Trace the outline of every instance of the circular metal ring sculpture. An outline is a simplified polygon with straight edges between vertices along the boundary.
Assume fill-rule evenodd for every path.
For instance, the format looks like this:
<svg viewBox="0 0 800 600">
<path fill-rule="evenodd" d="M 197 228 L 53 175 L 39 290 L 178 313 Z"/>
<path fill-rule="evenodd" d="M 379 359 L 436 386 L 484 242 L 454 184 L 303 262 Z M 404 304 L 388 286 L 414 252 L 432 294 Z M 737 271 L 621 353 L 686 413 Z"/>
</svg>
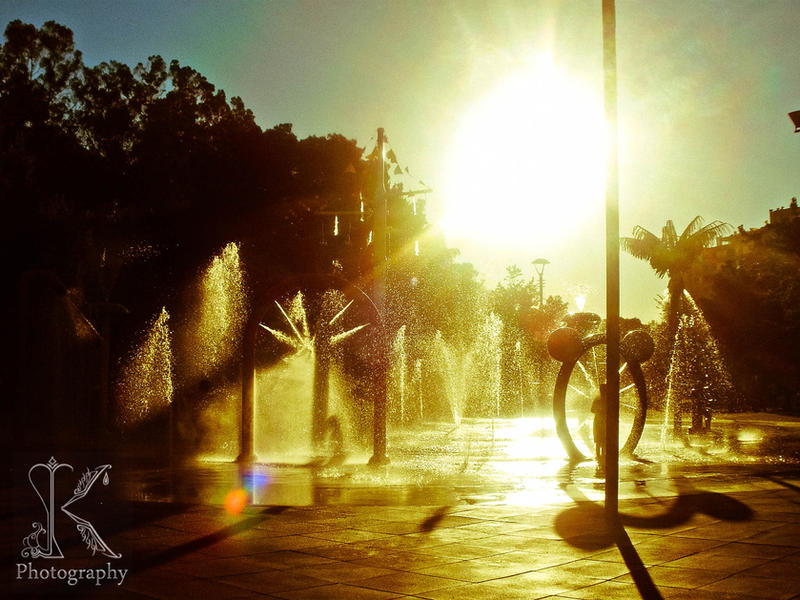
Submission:
<svg viewBox="0 0 800 600">
<path fill-rule="evenodd" d="M 548 340 L 548 349 L 552 357 L 562 362 L 555 384 L 553 400 L 553 412 L 557 433 L 571 460 L 589 460 L 576 444 L 572 434 L 578 435 L 587 447 L 593 446 L 590 437 L 593 401 L 599 394 L 599 385 L 605 381 L 605 334 L 599 333 L 581 338 L 576 330 L 564 327 L 553 332 Z M 620 426 L 620 454 L 632 454 L 640 439 L 645 425 L 647 406 L 647 390 L 641 366 L 653 353 L 654 345 L 649 335 L 642 330 L 635 330 L 625 335 L 620 345 L 620 352 L 623 363 L 620 368 L 620 416 L 626 423 L 626 427 Z"/>
</svg>

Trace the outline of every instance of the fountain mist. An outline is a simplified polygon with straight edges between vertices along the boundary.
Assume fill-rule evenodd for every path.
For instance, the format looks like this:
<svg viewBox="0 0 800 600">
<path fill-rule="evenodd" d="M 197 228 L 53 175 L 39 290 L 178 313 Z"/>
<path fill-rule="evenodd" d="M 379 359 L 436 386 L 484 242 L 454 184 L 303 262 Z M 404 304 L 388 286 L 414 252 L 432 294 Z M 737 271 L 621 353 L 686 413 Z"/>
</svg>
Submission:
<svg viewBox="0 0 800 600">
<path fill-rule="evenodd" d="M 211 262 L 204 272 L 199 283 L 197 318 L 189 327 L 190 340 L 186 346 L 191 354 L 189 369 L 196 376 L 208 377 L 221 368 L 234 357 L 243 326 L 247 316 L 247 302 L 244 287 L 244 279 L 240 261 L 238 244 L 229 243 Z"/>
<path fill-rule="evenodd" d="M 172 402 L 174 390 L 173 379 L 173 359 L 169 321 L 169 313 L 163 307 L 161 311 L 144 333 L 142 341 L 129 356 L 123 365 L 117 385 L 117 399 L 118 403 L 117 418 L 118 424 L 126 428 L 132 427 L 169 408 Z"/>
</svg>

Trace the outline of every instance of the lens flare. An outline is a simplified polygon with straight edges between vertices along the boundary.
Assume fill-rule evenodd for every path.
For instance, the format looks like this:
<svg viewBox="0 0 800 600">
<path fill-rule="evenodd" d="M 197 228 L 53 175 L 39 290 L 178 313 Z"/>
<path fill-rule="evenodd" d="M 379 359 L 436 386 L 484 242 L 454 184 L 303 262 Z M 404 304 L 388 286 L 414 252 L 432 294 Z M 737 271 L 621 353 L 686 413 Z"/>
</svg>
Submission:
<svg viewBox="0 0 800 600">
<path fill-rule="evenodd" d="M 241 513 L 247 504 L 247 494 L 246 490 L 241 488 L 232 490 L 226 495 L 224 505 L 227 512 L 232 515 L 237 515 Z"/>
</svg>

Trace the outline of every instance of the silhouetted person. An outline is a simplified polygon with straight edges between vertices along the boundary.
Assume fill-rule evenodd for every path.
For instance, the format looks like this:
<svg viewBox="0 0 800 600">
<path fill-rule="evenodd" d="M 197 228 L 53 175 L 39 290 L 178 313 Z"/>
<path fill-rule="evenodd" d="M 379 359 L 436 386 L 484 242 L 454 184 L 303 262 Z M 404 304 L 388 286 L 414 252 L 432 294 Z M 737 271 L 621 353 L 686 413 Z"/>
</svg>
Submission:
<svg viewBox="0 0 800 600">
<path fill-rule="evenodd" d="M 711 411 L 705 395 L 705 388 L 698 386 L 692 389 L 692 426 L 689 433 L 702 433 L 710 429 L 711 417 Z"/>
<path fill-rule="evenodd" d="M 593 436 L 595 447 L 597 466 L 598 472 L 604 472 L 606 449 L 605 443 L 606 431 L 606 384 L 600 384 L 599 389 L 599 393 L 592 402 L 591 411 L 594 415 L 593 428 Z"/>
</svg>

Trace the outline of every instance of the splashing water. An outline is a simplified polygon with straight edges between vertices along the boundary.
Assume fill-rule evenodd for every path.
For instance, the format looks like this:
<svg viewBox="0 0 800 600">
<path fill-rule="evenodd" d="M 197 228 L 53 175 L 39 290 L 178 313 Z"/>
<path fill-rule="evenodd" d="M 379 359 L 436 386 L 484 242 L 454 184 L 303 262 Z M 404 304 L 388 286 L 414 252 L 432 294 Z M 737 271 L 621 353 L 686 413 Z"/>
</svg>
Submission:
<svg viewBox="0 0 800 600">
<path fill-rule="evenodd" d="M 330 336 L 329 341 L 330 346 L 334 346 L 347 339 L 359 331 L 360 331 L 368 326 L 368 324 L 362 324 L 351 329 L 347 331 Z"/>
<path fill-rule="evenodd" d="M 433 358 L 444 380 L 444 391 L 455 425 L 459 428 L 461 421 L 463 399 L 465 392 L 468 367 L 471 362 L 471 352 L 460 352 L 456 355 L 444 340 L 440 331 L 436 330 L 433 344 Z"/>
<path fill-rule="evenodd" d="M 323 438 L 331 419 L 351 437 L 350 408 L 346 392 L 340 383 L 341 375 L 336 365 L 334 349 L 368 325 L 362 324 L 347 329 L 343 322 L 352 301 L 344 305 L 341 293 L 330 291 L 322 295 L 320 312 L 312 327 L 309 322 L 306 299 L 301 291 L 295 294 L 286 307 L 276 300 L 276 312 L 282 324 L 273 327 L 260 323 L 274 338 L 290 347 L 292 351 L 272 367 L 257 372 L 256 451 L 260 457 L 272 460 L 293 462 L 305 460 L 320 449 L 316 445 L 320 440 L 310 438 L 309 432 L 317 431 Z"/>
<path fill-rule="evenodd" d="M 665 398 L 664 419 L 661 430 L 661 444 L 663 449 L 666 444 L 669 428 L 669 419 L 674 418 L 674 430 L 679 433 L 682 413 L 691 410 L 696 413 L 698 408 L 691 409 L 691 403 L 700 401 L 709 409 L 707 392 L 711 390 L 717 395 L 733 394 L 734 389 L 731 379 L 716 341 L 702 311 L 688 291 L 684 291 L 683 297 L 685 301 L 686 309 L 679 321 L 673 344 L 671 359 L 667 376 L 667 389 Z"/>
<path fill-rule="evenodd" d="M 143 339 L 140 344 L 131 354 L 125 363 L 117 386 L 118 394 L 118 409 L 117 420 L 120 425 L 127 428 L 141 423 L 156 413 L 167 409 L 172 402 L 174 390 L 173 379 L 173 358 L 169 325 L 169 313 L 163 307 L 161 312 L 146 331 Z"/>
<path fill-rule="evenodd" d="M 203 274 L 199 283 L 199 297 L 200 301 L 197 318 L 188 344 L 191 354 L 191 369 L 196 376 L 208 377 L 232 358 L 235 354 L 247 314 L 247 302 L 244 287 L 244 279 L 239 254 L 239 244 L 229 242 L 211 262 Z"/>
<path fill-rule="evenodd" d="M 484 414 L 492 414 L 496 417 L 500 417 L 501 407 L 501 362 L 502 356 L 501 341 L 504 327 L 501 318 L 493 313 L 489 313 L 485 318 L 479 331 L 471 352 L 474 369 L 468 375 L 471 379 L 470 388 L 476 390 L 483 396 Z"/>
<path fill-rule="evenodd" d="M 430 368 L 440 390 L 439 394 L 446 399 L 455 424 L 459 426 L 466 409 L 466 416 L 499 416 L 501 412 L 502 388 L 502 352 L 501 343 L 503 332 L 503 322 L 495 313 L 487 313 L 474 337 L 468 343 L 448 343 L 438 330 L 426 351 L 426 363 Z"/>
<path fill-rule="evenodd" d="M 419 415 L 420 420 L 424 419 L 422 376 L 422 359 L 417 359 L 414 363 L 414 367 L 411 382 L 411 388 L 415 393 L 418 399 Z"/>
<path fill-rule="evenodd" d="M 524 372 L 522 351 L 521 344 L 521 340 L 518 339 L 515 343 L 514 350 L 514 359 L 517 372 L 518 382 L 518 390 L 520 410 L 520 418 L 524 417 Z"/>
<path fill-rule="evenodd" d="M 682 334 L 684 325 L 684 320 L 680 319 L 676 333 L 674 337 L 673 344 L 672 356 L 667 375 L 667 387 L 664 404 L 663 422 L 660 434 L 660 442 L 663 450 L 666 446 L 669 427 L 669 420 L 673 410 L 678 410 L 678 408 L 673 406 L 673 401 L 674 385 L 677 361 L 676 354 L 682 342 L 683 338 Z"/>
<path fill-rule="evenodd" d="M 406 379 L 407 359 L 405 345 L 405 340 L 406 326 L 402 325 L 398 330 L 392 343 L 391 365 L 389 375 L 390 410 L 399 414 L 400 424 L 405 423 L 406 419 Z"/>
<path fill-rule="evenodd" d="M 707 355 L 705 363 L 712 371 L 711 376 L 728 392 L 732 392 L 734 388 L 730 374 L 720 350 L 717 341 L 712 332 L 710 325 L 706 319 L 702 310 L 688 291 L 684 290 L 684 296 L 688 303 L 690 311 L 695 320 L 695 324 L 699 331 L 702 337 L 705 351 Z"/>
<path fill-rule="evenodd" d="M 285 324 L 289 325 L 292 335 L 268 326 L 263 323 L 258 324 L 264 329 L 269 332 L 278 340 L 290 346 L 296 351 L 314 351 L 316 341 L 323 341 L 332 348 L 368 326 L 368 324 L 362 324 L 334 334 L 331 328 L 336 325 L 353 303 L 352 300 L 343 307 L 329 320 L 323 318 L 323 322 L 318 327 L 318 331 L 312 335 L 309 325 L 303 292 L 298 292 L 292 299 L 289 304 L 288 310 L 283 307 L 279 301 L 274 302 L 283 318 Z M 336 294 L 328 292 L 323 299 L 328 312 L 332 312 L 331 306 L 337 301 Z"/>
</svg>

